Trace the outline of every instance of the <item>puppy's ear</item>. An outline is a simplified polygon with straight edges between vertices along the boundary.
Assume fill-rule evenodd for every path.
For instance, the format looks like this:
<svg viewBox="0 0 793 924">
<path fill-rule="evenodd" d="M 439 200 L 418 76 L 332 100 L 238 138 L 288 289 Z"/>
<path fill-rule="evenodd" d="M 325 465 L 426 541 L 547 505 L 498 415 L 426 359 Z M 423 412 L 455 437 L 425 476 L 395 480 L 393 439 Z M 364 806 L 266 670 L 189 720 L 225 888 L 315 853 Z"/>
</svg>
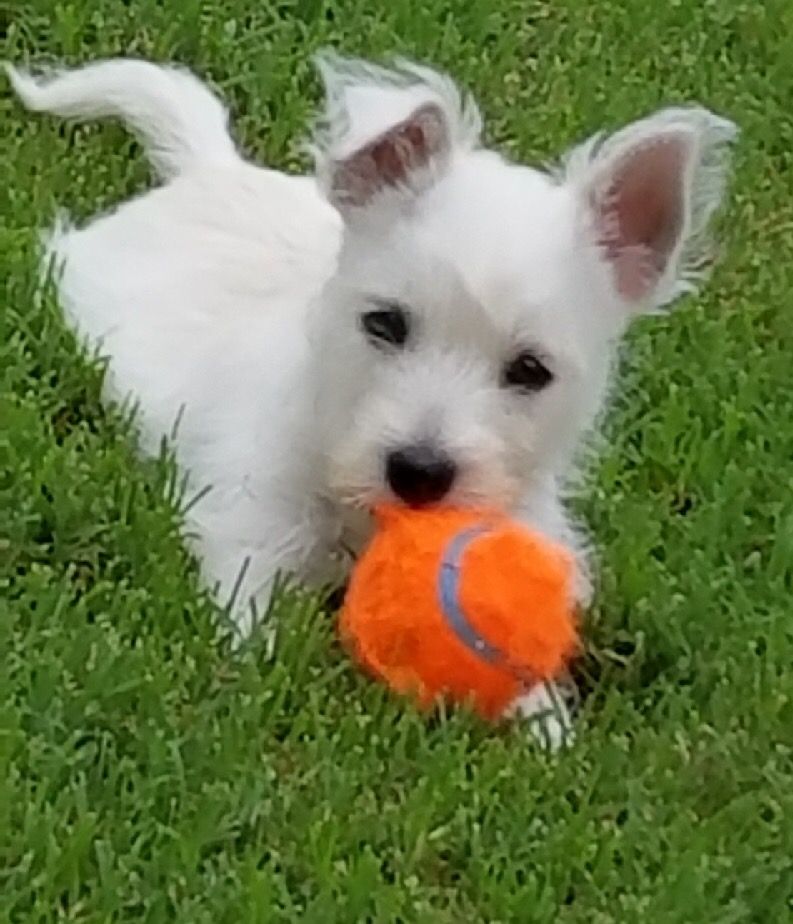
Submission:
<svg viewBox="0 0 793 924">
<path fill-rule="evenodd" d="M 480 122 L 478 111 L 470 100 L 462 100 L 453 82 L 434 72 L 403 61 L 391 70 L 325 53 L 317 59 L 326 90 L 326 107 L 315 132 L 313 148 L 319 179 L 330 201 L 347 217 L 387 203 L 405 205 L 432 185 L 447 169 L 455 150 L 474 147 L 478 141 Z"/>
<path fill-rule="evenodd" d="M 585 233 L 595 242 L 609 266 L 617 294 L 632 311 L 656 309 L 695 287 L 709 267 L 713 256 L 708 235 L 709 221 L 722 200 L 729 163 L 729 147 L 738 132 L 734 124 L 701 108 L 669 109 L 630 125 L 610 138 L 597 137 L 569 154 L 565 166 L 565 178 L 574 188 L 584 220 Z"/>
</svg>

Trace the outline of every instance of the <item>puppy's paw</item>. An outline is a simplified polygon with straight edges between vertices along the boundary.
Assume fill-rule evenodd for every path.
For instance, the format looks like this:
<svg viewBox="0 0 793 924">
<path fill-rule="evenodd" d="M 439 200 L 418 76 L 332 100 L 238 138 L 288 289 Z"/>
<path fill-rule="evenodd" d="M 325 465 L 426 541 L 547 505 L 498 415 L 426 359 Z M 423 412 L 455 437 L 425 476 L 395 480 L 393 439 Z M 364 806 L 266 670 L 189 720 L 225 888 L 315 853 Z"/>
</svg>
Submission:
<svg viewBox="0 0 793 924">
<path fill-rule="evenodd" d="M 552 753 L 572 744 L 575 737 L 570 712 L 561 688 L 552 682 L 545 682 L 536 685 L 526 693 L 517 698 L 506 711 L 506 717 L 519 718 L 524 722 L 530 733 L 541 746 Z"/>
</svg>

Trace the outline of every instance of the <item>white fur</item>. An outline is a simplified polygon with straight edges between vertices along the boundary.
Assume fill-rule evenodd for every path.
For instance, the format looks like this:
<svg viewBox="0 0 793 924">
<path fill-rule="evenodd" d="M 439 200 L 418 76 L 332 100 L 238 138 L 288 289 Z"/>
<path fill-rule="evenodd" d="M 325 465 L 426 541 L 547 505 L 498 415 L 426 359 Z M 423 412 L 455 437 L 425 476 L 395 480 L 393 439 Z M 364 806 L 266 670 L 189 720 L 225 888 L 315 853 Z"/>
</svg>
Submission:
<svg viewBox="0 0 793 924">
<path fill-rule="evenodd" d="M 222 104 L 205 85 L 188 72 L 174 67 L 159 66 L 143 61 L 122 59 L 94 64 L 72 71 L 56 71 L 37 79 L 10 66 L 6 69 L 15 91 L 30 110 L 51 112 L 67 118 L 121 118 L 139 135 L 156 170 L 164 178 L 171 178 L 192 167 L 213 164 L 231 164 L 239 161 L 227 129 L 227 114 Z"/>
<path fill-rule="evenodd" d="M 139 404 L 142 445 L 149 452 L 175 430 L 176 452 L 194 493 L 207 491 L 188 513 L 188 526 L 208 581 L 218 584 L 223 601 L 233 594 L 240 625 L 249 624 L 252 606 L 265 605 L 276 571 L 287 570 L 311 581 L 327 580 L 369 533 L 367 506 L 389 495 L 382 458 L 389 449 L 424 440 L 443 447 L 460 470 L 448 499 L 457 503 L 503 505 L 553 537 L 577 544 L 559 497 L 581 438 L 601 408 L 616 342 L 634 311 L 653 309 L 690 285 L 692 247 L 699 253 L 708 218 L 720 199 L 732 125 L 696 107 L 661 113 L 571 154 L 559 175 L 516 166 L 478 145 L 480 115 L 447 78 L 405 63 L 392 71 L 326 56 L 322 66 L 329 102 L 313 144 L 319 179 L 290 177 L 248 164 L 235 152 L 218 99 L 185 72 L 138 62 L 107 62 L 37 80 L 11 69 L 11 80 L 27 106 L 71 116 L 119 115 L 143 137 L 158 173 L 168 182 L 80 229 L 57 228 L 50 249 L 63 263 L 61 298 L 72 323 L 110 357 L 107 385 L 111 399 L 133 394 Z M 612 181 L 623 163 L 672 131 L 685 140 L 685 163 L 679 179 L 685 210 L 676 227 L 672 257 L 638 304 L 630 304 L 615 286 L 615 273 L 593 233 L 592 192 Z M 424 183 L 387 184 L 342 217 L 330 203 L 333 171 L 356 167 L 356 153 L 426 104 L 434 105 L 446 129 L 449 149 L 434 153 Z M 374 297 L 409 305 L 414 329 L 409 348 L 395 353 L 376 349 L 362 335 L 359 318 Z M 556 376 L 548 389 L 529 396 L 504 388 L 498 379 L 505 362 L 522 348 L 532 348 Z M 586 604 L 591 587 L 581 543 L 578 596 Z M 545 707 L 547 696 L 537 693 L 514 707 L 520 713 Z M 395 154 L 410 160 L 403 137 Z"/>
</svg>

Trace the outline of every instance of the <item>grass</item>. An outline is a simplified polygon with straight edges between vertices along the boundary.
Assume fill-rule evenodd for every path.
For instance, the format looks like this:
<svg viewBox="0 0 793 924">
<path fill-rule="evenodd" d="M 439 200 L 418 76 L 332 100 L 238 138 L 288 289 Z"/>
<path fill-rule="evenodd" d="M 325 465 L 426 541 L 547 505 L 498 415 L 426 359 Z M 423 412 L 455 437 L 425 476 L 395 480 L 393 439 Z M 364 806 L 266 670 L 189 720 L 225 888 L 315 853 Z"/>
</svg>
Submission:
<svg viewBox="0 0 793 924">
<path fill-rule="evenodd" d="M 99 406 L 101 370 L 77 349 L 48 294 L 36 294 L 36 234 L 60 206 L 86 217 L 145 187 L 149 177 L 133 142 L 116 126 L 67 126 L 25 114 L 3 89 L 0 101 L 0 651 L 0 920 L 12 922 L 404 922 L 410 924 L 537 922 L 783 922 L 793 917 L 793 518 L 790 295 L 793 281 L 793 6 L 786 0 L 648 4 L 639 0 L 429 0 L 424 2 L 186 0 L 174 5 L 150 0 L 8 0 L 0 5 L 0 58 L 78 61 L 119 53 L 181 60 L 213 80 L 232 104 L 237 136 L 251 156 L 294 170 L 303 164 L 298 142 L 318 89 L 307 57 L 324 43 L 374 57 L 397 50 L 448 68 L 481 97 L 491 139 L 522 160 L 546 160 L 583 135 L 643 114 L 662 102 L 695 98 L 736 119 L 743 128 L 729 210 L 723 222 L 724 257 L 710 287 L 668 316 L 637 323 L 624 354 L 621 384 L 597 464 L 579 503 L 602 549 L 602 587 L 587 624 L 589 650 L 580 670 L 586 696 L 576 747 L 556 760 L 539 753 L 513 729 L 489 731 L 461 714 L 422 720 L 358 676 L 337 649 L 328 613 L 298 594 L 284 596 L 276 658 L 255 643 L 236 657 L 213 635 L 213 611 L 178 540 L 178 484 L 167 458 L 143 465 L 134 457 L 129 422 Z"/>
</svg>

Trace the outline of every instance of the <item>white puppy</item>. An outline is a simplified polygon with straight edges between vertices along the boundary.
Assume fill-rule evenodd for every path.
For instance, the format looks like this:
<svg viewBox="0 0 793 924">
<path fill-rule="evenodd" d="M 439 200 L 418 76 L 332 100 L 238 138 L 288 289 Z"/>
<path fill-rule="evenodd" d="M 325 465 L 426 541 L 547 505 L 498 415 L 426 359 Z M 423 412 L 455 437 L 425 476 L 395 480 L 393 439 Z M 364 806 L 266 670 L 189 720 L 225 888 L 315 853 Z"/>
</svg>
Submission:
<svg viewBox="0 0 793 924">
<path fill-rule="evenodd" d="M 559 498 L 578 443 L 601 407 L 617 340 L 633 316 L 657 308 L 692 288 L 708 261 L 707 224 L 722 196 L 733 125 L 701 108 L 672 108 L 574 149 L 552 173 L 518 166 L 480 145 L 480 112 L 449 80 L 431 71 L 401 62 L 393 71 L 327 56 L 320 63 L 328 100 L 313 142 L 316 178 L 291 177 L 246 163 L 229 137 L 225 109 L 208 88 L 184 71 L 137 61 L 104 62 L 38 79 L 9 68 L 15 89 L 28 107 L 69 117 L 121 117 L 141 137 L 163 185 L 79 230 L 60 226 L 51 237 L 51 251 L 64 264 L 59 291 L 69 319 L 110 358 L 107 385 L 111 399 L 133 395 L 139 403 L 143 447 L 155 451 L 164 435 L 174 434 L 177 457 L 199 499 L 186 518 L 207 579 L 230 597 L 242 627 L 266 604 L 276 572 L 287 571 L 309 581 L 324 581 L 366 537 L 371 502 L 390 497 L 408 504 L 496 504 L 580 551 L 579 599 L 588 602 L 590 569 Z M 535 690 L 513 708 L 527 715 L 549 705 L 550 693 Z"/>
</svg>

